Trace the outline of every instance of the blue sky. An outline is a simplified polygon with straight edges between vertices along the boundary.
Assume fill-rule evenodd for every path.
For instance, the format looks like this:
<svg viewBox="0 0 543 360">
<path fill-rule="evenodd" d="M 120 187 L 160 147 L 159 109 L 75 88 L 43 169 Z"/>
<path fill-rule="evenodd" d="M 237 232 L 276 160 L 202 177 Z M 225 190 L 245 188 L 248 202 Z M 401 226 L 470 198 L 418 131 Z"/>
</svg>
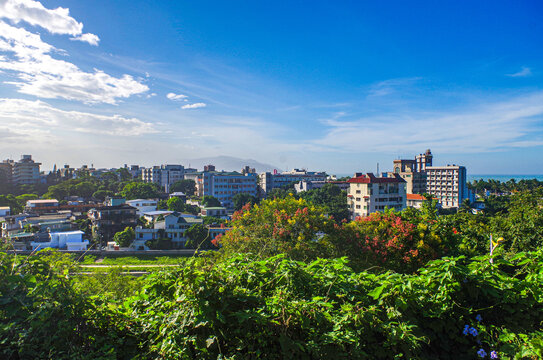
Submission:
<svg viewBox="0 0 543 360">
<path fill-rule="evenodd" d="M 0 158 L 7 158 L 30 152 L 48 168 L 66 163 L 76 166 L 87 164 L 103 167 L 137 164 L 183 163 L 187 159 L 223 155 L 255 159 L 285 169 L 297 167 L 340 173 L 374 170 L 378 161 L 382 170 L 390 168 L 395 157 L 409 158 L 431 147 L 436 164 L 464 164 L 470 173 L 543 174 L 543 41 L 542 4 L 538 1 L 429 1 L 425 2 L 305 1 L 264 2 L 246 1 L 62 1 L 0 0 Z"/>
</svg>

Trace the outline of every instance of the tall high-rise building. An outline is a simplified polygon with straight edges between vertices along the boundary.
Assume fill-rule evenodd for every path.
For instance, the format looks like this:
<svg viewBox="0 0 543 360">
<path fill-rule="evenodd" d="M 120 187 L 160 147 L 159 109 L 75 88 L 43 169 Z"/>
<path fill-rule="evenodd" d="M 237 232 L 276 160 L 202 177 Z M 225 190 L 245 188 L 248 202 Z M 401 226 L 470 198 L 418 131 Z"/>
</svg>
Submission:
<svg viewBox="0 0 543 360">
<path fill-rule="evenodd" d="M 9 159 L 8 159 L 1 162 L 0 163 L 0 171 L 2 176 L 5 180 L 8 183 L 12 183 L 12 179 L 13 167 L 14 161 Z"/>
<path fill-rule="evenodd" d="M 417 155 L 414 160 L 409 159 L 395 160 L 393 162 L 393 173 L 397 174 L 406 181 L 406 190 L 408 194 L 422 194 L 426 192 L 426 168 L 432 165 L 433 154 L 432 156 L 430 149 L 427 149 L 425 153 Z"/>
<path fill-rule="evenodd" d="M 31 155 L 23 155 L 19 161 L 13 163 L 12 172 L 12 182 L 16 185 L 34 184 L 40 182 L 40 167 L 41 163 L 38 163 L 33 160 Z"/>
<path fill-rule="evenodd" d="M 451 165 L 445 166 L 430 166 L 426 167 L 427 177 L 427 192 L 433 195 L 439 200 L 443 208 L 448 208 L 459 207 L 464 199 L 469 199 L 470 197 L 466 182 L 466 170 L 465 166 Z"/>
<path fill-rule="evenodd" d="M 142 179 L 144 182 L 157 184 L 167 192 L 169 192 L 169 189 L 172 184 L 179 180 L 184 180 L 185 169 L 183 165 L 162 165 L 160 166 L 154 166 L 151 168 L 142 169 L 141 172 Z"/>
</svg>

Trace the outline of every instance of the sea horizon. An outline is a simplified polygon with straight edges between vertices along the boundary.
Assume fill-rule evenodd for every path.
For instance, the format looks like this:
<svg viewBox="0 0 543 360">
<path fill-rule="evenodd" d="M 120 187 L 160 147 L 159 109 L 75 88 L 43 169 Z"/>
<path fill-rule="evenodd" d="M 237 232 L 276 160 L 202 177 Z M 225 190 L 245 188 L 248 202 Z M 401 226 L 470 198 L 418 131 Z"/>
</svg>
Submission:
<svg viewBox="0 0 543 360">
<path fill-rule="evenodd" d="M 493 179 L 502 182 L 506 182 L 512 179 L 516 180 L 515 181 L 536 179 L 543 182 L 543 174 L 468 174 L 466 179 L 469 183 L 475 180 L 482 180 L 487 181 Z M 352 174 L 337 173 L 339 174 L 335 174 L 338 178 L 348 176 L 354 176 Z"/>
</svg>

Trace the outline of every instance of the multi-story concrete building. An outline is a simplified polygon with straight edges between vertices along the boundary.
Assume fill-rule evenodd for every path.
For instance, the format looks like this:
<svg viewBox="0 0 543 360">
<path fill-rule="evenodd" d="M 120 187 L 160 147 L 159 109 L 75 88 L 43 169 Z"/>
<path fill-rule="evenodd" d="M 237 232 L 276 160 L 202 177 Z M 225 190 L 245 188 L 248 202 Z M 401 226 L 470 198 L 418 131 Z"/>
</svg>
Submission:
<svg viewBox="0 0 543 360">
<path fill-rule="evenodd" d="M 432 161 L 433 157 L 429 148 L 424 154 L 418 154 L 414 160 L 409 159 L 393 160 L 393 173 L 397 174 L 406 181 L 406 192 L 409 194 L 422 194 L 426 192 L 426 168 L 432 165 Z"/>
<path fill-rule="evenodd" d="M 40 167 L 41 163 L 34 162 L 31 155 L 23 155 L 19 161 L 13 163 L 12 172 L 12 182 L 16 185 L 34 184 L 40 182 Z"/>
<path fill-rule="evenodd" d="M 308 191 L 310 190 L 323 188 L 327 184 L 331 184 L 337 186 L 342 190 L 348 190 L 350 186 L 349 182 L 343 181 L 311 181 L 303 180 L 294 185 L 294 190 L 295 189 L 297 193 Z"/>
<path fill-rule="evenodd" d="M 232 198 L 239 193 L 244 193 L 256 196 L 257 194 L 257 175 L 253 173 L 250 173 L 243 175 L 237 172 L 228 172 L 206 171 L 198 173 L 194 173 L 189 176 L 196 181 L 196 194 L 201 197 L 208 195 L 214 196 L 220 201 L 222 205 L 228 208 L 234 207 L 233 206 Z"/>
<path fill-rule="evenodd" d="M 398 210 L 403 210 L 406 206 L 406 181 L 397 174 L 390 176 L 377 177 L 371 173 L 366 174 L 356 173 L 354 177 L 348 180 L 350 187 L 348 193 L 348 202 L 353 220 L 359 217 L 364 217 L 378 211 L 383 211 L 386 207 Z"/>
<path fill-rule="evenodd" d="M 298 183 L 301 181 L 326 181 L 327 175 L 325 172 L 309 172 L 304 169 L 294 169 L 291 171 L 279 173 L 275 172 L 273 173 L 269 172 L 261 173 L 259 176 L 260 181 L 259 185 L 262 191 L 262 195 L 266 195 L 270 191 L 276 188 L 280 188 L 294 183 Z"/>
<path fill-rule="evenodd" d="M 435 196 L 441 204 L 443 208 L 450 208 L 459 207 L 464 199 L 469 199 L 470 195 L 466 183 L 466 167 L 456 165 L 441 166 L 430 166 L 426 167 L 427 177 L 427 192 Z"/>
<path fill-rule="evenodd" d="M 158 185 L 163 188 L 167 192 L 169 192 L 169 187 L 176 181 L 184 179 L 185 169 L 183 165 L 162 165 L 160 166 L 154 166 L 151 168 L 142 169 L 141 173 L 143 181 L 149 183 L 154 183 Z"/>
<path fill-rule="evenodd" d="M 4 178 L 6 182 L 10 184 L 12 183 L 12 179 L 13 167 L 14 161 L 9 159 L 7 159 L 0 162 L 0 171 Z M 2 178 L 0 175 L 0 179 Z"/>
<path fill-rule="evenodd" d="M 118 232 L 122 231 L 127 227 L 135 227 L 137 223 L 137 209 L 126 204 L 111 206 L 101 206 L 89 210 L 87 214 L 92 223 L 94 236 L 104 245 L 109 241 L 112 241 L 114 235 Z"/>
</svg>

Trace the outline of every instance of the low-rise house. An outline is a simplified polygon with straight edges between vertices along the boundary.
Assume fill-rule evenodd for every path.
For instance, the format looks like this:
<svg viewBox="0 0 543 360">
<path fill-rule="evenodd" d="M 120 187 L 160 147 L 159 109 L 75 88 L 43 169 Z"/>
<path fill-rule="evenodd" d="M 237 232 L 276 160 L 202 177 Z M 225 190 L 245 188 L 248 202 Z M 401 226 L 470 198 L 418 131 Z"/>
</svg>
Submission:
<svg viewBox="0 0 543 360">
<path fill-rule="evenodd" d="M 6 207 L 2 206 L 1 208 L 0 206 L 0 217 L 3 217 L 11 215 L 11 211 L 10 207 Z"/>
<path fill-rule="evenodd" d="M 25 207 L 25 211 L 28 213 L 43 213 L 57 211 L 59 206 L 58 200 L 54 199 L 40 199 L 36 200 L 28 200 Z"/>
<path fill-rule="evenodd" d="M 157 221 L 154 224 L 152 229 L 148 229 L 140 227 L 135 228 L 136 240 L 144 243 L 149 240 L 154 240 L 162 238 L 167 238 L 171 240 L 173 248 L 184 248 L 187 240 L 185 236 L 185 231 L 195 224 L 203 224 L 203 220 L 195 215 L 189 214 L 183 214 L 175 212 L 165 216 L 163 220 Z"/>
<path fill-rule="evenodd" d="M 130 200 L 126 201 L 126 204 L 131 206 L 137 209 L 137 212 L 138 216 L 143 216 L 143 214 L 150 212 L 156 211 L 157 209 L 157 200 L 147 199 L 136 199 L 134 200 Z"/>
<path fill-rule="evenodd" d="M 225 207 L 205 207 L 201 209 L 201 216 L 205 217 L 210 216 L 210 217 L 223 218 L 227 218 L 228 216 L 227 211 Z"/>
<path fill-rule="evenodd" d="M 21 221 L 25 219 L 29 215 L 25 214 L 19 214 L 17 215 L 13 215 L 4 217 L 4 222 L 0 225 L 2 225 L 2 237 L 8 237 L 12 234 L 17 233 L 22 231 L 23 226 L 21 225 Z"/>
<path fill-rule="evenodd" d="M 53 232 L 49 233 L 49 241 L 45 242 L 31 242 L 32 250 L 47 248 L 53 248 L 64 249 L 72 251 L 82 251 L 86 250 L 89 243 L 89 241 L 82 238 L 84 233 L 79 230 L 74 231 L 64 232 Z"/>
<path fill-rule="evenodd" d="M 408 194 L 410 193 L 406 194 L 406 206 L 419 209 L 423 206 L 422 205 L 426 199 L 423 195 L 417 194 Z M 436 207 L 441 208 L 441 204 L 437 201 Z M 433 199 L 438 201 L 438 199 L 434 197 Z"/>
<path fill-rule="evenodd" d="M 186 203 L 186 201 L 187 195 L 182 192 L 176 192 L 169 194 L 169 196 L 170 199 L 176 197 L 180 199 L 185 203 Z"/>
<path fill-rule="evenodd" d="M 159 218 L 163 218 L 168 215 L 172 214 L 175 211 L 165 210 L 158 210 L 156 211 L 148 212 L 143 214 L 143 218 L 149 222 L 154 222 L 158 220 Z"/>
</svg>

